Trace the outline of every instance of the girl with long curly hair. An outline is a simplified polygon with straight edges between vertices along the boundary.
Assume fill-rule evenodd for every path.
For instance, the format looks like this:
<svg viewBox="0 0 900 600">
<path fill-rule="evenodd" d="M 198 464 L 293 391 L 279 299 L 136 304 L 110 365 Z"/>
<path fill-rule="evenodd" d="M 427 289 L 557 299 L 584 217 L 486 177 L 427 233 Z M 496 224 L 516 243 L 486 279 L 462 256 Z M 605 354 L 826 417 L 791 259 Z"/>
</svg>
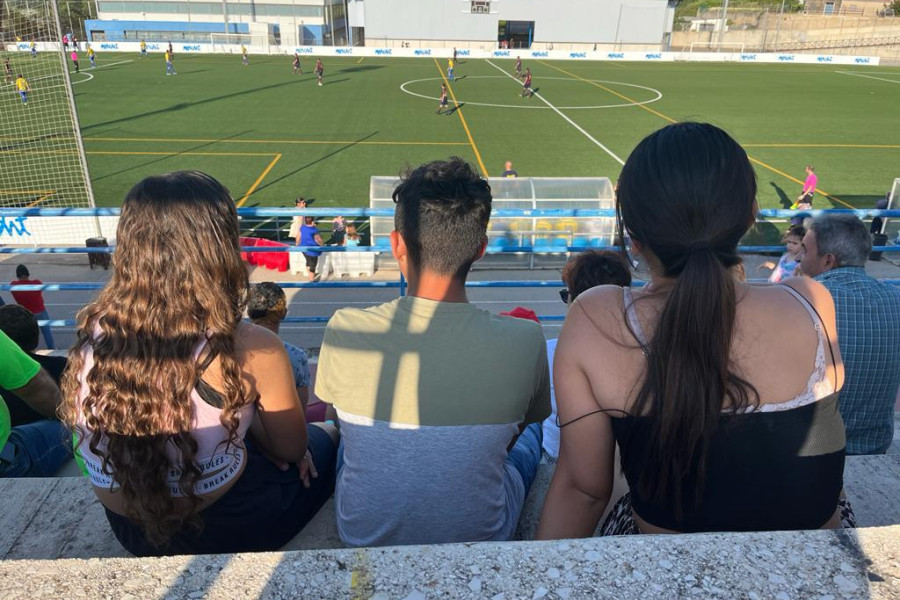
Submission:
<svg viewBox="0 0 900 600">
<path fill-rule="evenodd" d="M 130 190 L 122 207 L 112 277 L 96 299 L 79 313 L 77 338 L 63 383 L 64 397 L 60 416 L 76 433 L 76 447 L 115 534 L 124 547 L 135 555 L 214 553 L 277 549 L 289 541 L 310 519 L 334 490 L 335 430 L 306 425 L 283 344 L 273 332 L 242 321 L 248 293 L 248 277 L 240 256 L 238 220 L 233 200 L 226 189 L 214 179 L 199 172 L 180 172 L 145 178 Z"/>
</svg>

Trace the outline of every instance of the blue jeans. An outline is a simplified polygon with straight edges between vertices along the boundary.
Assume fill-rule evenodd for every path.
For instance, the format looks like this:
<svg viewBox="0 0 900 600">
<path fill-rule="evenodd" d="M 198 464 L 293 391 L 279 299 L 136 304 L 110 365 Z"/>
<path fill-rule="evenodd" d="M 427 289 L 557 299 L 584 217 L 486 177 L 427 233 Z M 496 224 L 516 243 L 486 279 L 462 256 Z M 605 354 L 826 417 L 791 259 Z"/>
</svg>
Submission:
<svg viewBox="0 0 900 600">
<path fill-rule="evenodd" d="M 506 462 L 512 465 L 520 474 L 524 483 L 526 496 L 535 478 L 537 469 L 542 457 L 542 439 L 543 435 L 541 423 L 532 423 L 525 428 L 508 454 Z"/>
<path fill-rule="evenodd" d="M 52 333 L 51 325 L 44 325 L 40 326 L 45 342 L 47 349 L 55 349 L 55 345 Z M 46 310 L 34 315 L 38 321 L 45 320 L 50 320 L 50 316 Z"/>
<path fill-rule="evenodd" d="M 11 446 L 14 451 L 14 457 L 10 462 L 0 460 L 0 477 L 51 477 L 72 457 L 70 432 L 59 422 L 52 420 L 44 420 L 12 428 L 5 450 L 8 454 Z"/>
</svg>

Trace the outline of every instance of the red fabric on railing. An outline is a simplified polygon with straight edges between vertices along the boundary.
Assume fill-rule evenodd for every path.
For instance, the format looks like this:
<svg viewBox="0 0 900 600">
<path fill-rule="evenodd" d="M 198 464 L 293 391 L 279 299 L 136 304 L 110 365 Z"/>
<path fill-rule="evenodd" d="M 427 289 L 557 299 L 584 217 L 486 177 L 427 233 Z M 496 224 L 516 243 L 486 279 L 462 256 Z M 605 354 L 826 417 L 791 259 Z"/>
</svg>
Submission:
<svg viewBox="0 0 900 600">
<path fill-rule="evenodd" d="M 285 252 L 266 252 L 262 253 L 248 252 L 242 252 L 242 258 L 248 262 L 248 263 L 283 272 L 287 271 L 289 267 L 289 253 Z M 288 247 L 288 244 L 282 243 L 260 238 L 245 237 L 241 237 L 240 242 L 242 246 L 272 247 Z"/>
</svg>

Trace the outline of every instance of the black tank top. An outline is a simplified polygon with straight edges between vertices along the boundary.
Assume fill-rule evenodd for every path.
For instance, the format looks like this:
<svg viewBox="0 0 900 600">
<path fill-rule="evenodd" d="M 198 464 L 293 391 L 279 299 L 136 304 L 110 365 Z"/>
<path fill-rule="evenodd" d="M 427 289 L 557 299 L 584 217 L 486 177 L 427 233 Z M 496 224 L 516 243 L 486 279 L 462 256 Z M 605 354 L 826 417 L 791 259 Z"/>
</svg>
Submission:
<svg viewBox="0 0 900 600">
<path fill-rule="evenodd" d="M 838 396 L 836 392 L 816 401 L 793 408 L 767 412 L 723 413 L 709 448 L 706 475 L 701 496 L 692 509 L 679 519 L 674 512 L 674 502 L 643 497 L 638 487 L 642 451 L 652 442 L 649 418 L 637 415 L 611 418 L 614 436 L 620 448 L 622 469 L 630 486 L 634 512 L 648 523 L 657 527 L 683 532 L 792 530 L 820 528 L 833 516 L 842 490 L 846 442 L 844 424 L 838 408 Z M 646 339 L 633 311 L 630 290 L 624 290 L 626 317 L 642 346 L 646 347 Z M 828 343 L 821 318 L 804 297 L 788 286 L 783 287 L 806 308 L 817 327 L 821 327 L 820 343 Z M 692 506 L 689 497 L 697 487 L 699 481 L 681 481 L 685 495 L 681 505 Z"/>
</svg>

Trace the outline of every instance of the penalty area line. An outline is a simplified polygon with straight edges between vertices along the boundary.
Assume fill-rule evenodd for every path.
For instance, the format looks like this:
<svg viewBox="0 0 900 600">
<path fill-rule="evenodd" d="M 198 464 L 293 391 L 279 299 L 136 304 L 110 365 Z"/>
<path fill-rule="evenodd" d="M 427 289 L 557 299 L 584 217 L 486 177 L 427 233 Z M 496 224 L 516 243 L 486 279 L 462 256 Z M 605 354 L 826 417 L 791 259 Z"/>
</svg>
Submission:
<svg viewBox="0 0 900 600">
<path fill-rule="evenodd" d="M 571 125 L 574 127 L 592 142 L 604 151 L 622 166 L 625 162 L 620 157 L 586 131 L 556 107 L 539 93 L 533 94 Z M 516 77 L 504 70 L 488 59 L 487 63 L 518 83 Z"/>
</svg>

